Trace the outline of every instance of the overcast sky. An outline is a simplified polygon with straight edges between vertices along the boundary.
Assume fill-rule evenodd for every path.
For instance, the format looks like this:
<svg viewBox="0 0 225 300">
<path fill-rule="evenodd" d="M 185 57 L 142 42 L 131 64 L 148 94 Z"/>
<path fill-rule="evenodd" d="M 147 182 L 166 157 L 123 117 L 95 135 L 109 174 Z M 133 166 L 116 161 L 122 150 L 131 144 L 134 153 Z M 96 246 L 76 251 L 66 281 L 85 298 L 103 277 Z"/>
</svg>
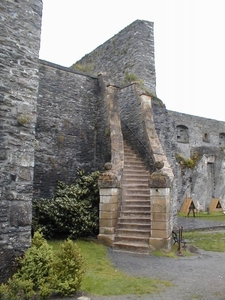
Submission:
<svg viewBox="0 0 225 300">
<path fill-rule="evenodd" d="M 154 22 L 155 48 L 157 95 L 164 103 L 167 109 L 208 118 L 225 121 L 224 94 L 225 46 L 224 34 L 225 30 L 224 0 L 133 0 L 43 0 L 43 13 L 40 58 L 64 66 L 69 66 L 116 34 L 125 27 L 137 19 L 145 20 Z"/>
</svg>

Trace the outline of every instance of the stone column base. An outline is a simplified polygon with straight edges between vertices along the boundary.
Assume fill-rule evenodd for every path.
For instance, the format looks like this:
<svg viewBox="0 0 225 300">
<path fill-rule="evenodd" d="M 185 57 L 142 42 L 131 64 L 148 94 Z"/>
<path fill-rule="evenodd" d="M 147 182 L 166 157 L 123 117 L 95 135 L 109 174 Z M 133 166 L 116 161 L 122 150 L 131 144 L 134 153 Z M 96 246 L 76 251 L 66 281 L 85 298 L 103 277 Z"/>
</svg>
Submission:
<svg viewBox="0 0 225 300">
<path fill-rule="evenodd" d="M 162 238 L 150 237 L 149 241 L 150 251 L 158 250 L 161 249 L 159 250 L 170 251 L 172 248 L 172 238 L 171 236 L 168 238 Z"/>
<path fill-rule="evenodd" d="M 106 234 L 99 234 L 97 238 L 99 242 L 100 243 L 106 246 L 114 247 L 113 246 L 113 244 L 115 236 L 113 233 L 112 235 Z"/>
</svg>

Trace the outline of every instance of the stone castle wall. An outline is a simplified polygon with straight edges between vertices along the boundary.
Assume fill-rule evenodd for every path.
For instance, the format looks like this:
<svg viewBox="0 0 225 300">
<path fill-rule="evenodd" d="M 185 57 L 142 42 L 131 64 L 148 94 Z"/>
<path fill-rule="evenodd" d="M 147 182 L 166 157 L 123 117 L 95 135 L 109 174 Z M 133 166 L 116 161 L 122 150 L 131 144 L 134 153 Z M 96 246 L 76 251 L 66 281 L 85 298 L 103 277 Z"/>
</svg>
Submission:
<svg viewBox="0 0 225 300">
<path fill-rule="evenodd" d="M 212 153 L 212 154 L 220 148 L 223 148 L 225 145 L 225 123 L 221 121 L 214 120 L 195 116 L 185 114 L 172 111 L 168 111 L 169 115 L 174 122 L 175 129 L 174 136 L 177 149 L 180 153 L 186 157 L 190 157 L 193 153 L 194 149 L 203 150 L 207 148 L 209 153 L 208 154 Z"/>
<path fill-rule="evenodd" d="M 154 171 L 152 157 L 143 149 L 149 146 L 145 138 L 145 130 L 142 123 L 141 108 L 137 86 L 155 93 L 156 85 L 154 54 L 153 23 L 137 20 L 75 64 L 76 68 L 66 68 L 50 63 L 38 60 L 40 37 L 42 4 L 41 0 L 19 1 L 10 0 L 0 4 L 2 15 L 1 35 L 2 39 L 0 60 L 1 64 L 0 108 L 1 118 L 0 137 L 1 141 L 0 160 L 1 175 L 0 180 L 1 191 L 0 202 L 0 250 L 3 254 L 0 259 L 1 271 L 0 281 L 4 281 L 12 273 L 12 260 L 30 246 L 31 230 L 31 197 L 52 197 L 58 180 L 69 183 L 74 182 L 78 168 L 88 171 L 102 170 L 104 163 L 111 160 L 110 130 L 108 121 L 110 103 L 107 104 L 107 88 L 115 89 L 119 104 L 119 114 L 123 136 L 143 156 L 150 171 Z M 175 174 L 172 195 L 174 213 L 178 209 L 187 194 L 200 202 L 206 209 L 212 197 L 221 198 L 225 197 L 225 163 L 224 158 L 225 136 L 225 123 L 213 120 L 168 111 L 161 100 L 153 96 L 151 101 L 154 125 L 164 152 Z M 189 158 L 197 150 L 200 159 L 194 169 L 183 169 L 176 159 L 176 152 L 185 158 Z M 141 84 L 133 83 L 126 85 L 127 75 L 134 74 Z M 96 74 L 107 73 L 108 79 L 103 82 Z"/>
<path fill-rule="evenodd" d="M 107 73 L 110 77 L 112 81 L 111 83 L 115 85 L 121 86 L 127 83 L 127 74 L 131 74 L 136 76 L 136 79 L 141 79 L 143 83 L 151 92 L 156 93 L 156 87 L 155 63 L 154 52 L 154 23 L 150 22 L 137 20 L 122 30 L 115 36 L 110 39 L 90 53 L 85 56 L 75 64 L 74 63 L 73 68 L 83 70 L 89 73 L 97 75 L 100 73 Z"/>
<path fill-rule="evenodd" d="M 106 133 L 107 122 L 102 111 L 104 106 L 100 105 L 102 97 L 97 77 L 82 74 L 44 61 L 40 61 L 40 79 L 38 99 L 38 114 L 36 126 L 35 155 L 34 196 L 35 197 L 50 197 L 54 195 L 56 185 L 58 180 L 70 183 L 74 182 L 77 176 L 78 168 L 90 172 L 103 167 L 104 163 L 108 160 L 109 138 Z"/>
<path fill-rule="evenodd" d="M 39 80 L 38 74 L 39 70 L 39 64 L 38 60 L 40 44 L 42 1 L 37 0 L 21 1 L 8 0 L 0 2 L 1 20 L 0 28 L 1 36 L 0 59 L 0 112 L 1 116 L 0 133 L 1 146 L 0 153 L 0 238 L 0 282 L 5 281 L 11 274 L 13 270 L 13 263 L 16 257 L 25 251 L 25 249 L 30 246 L 31 238 L 31 220 L 33 185 L 34 149 L 36 116 L 37 96 Z"/>
<path fill-rule="evenodd" d="M 174 169 L 177 179 L 178 209 L 180 208 L 186 196 L 187 197 L 192 197 L 195 203 L 199 202 L 205 211 L 208 208 L 212 198 L 217 198 L 221 200 L 225 198 L 225 172 L 224 168 L 225 130 L 225 122 L 184 114 L 172 111 L 167 111 L 174 125 L 174 144 L 175 142 L 174 154 L 178 154 L 187 159 L 192 158 L 195 152 L 199 157 L 196 167 L 194 169 L 188 168 L 183 168 L 178 164 L 174 165 Z"/>
</svg>

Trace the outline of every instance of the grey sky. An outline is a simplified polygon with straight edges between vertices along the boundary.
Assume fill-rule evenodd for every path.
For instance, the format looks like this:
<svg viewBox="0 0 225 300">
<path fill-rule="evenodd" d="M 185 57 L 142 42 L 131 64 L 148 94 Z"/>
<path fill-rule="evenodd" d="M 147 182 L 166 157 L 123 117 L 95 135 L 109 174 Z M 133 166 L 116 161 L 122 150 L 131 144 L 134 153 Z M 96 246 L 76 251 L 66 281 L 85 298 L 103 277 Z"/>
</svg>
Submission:
<svg viewBox="0 0 225 300">
<path fill-rule="evenodd" d="M 155 55 L 156 65 L 157 95 L 165 104 L 167 109 L 214 119 L 225 121 L 225 113 L 223 109 L 223 89 L 224 83 L 223 72 L 225 68 L 225 52 L 224 31 L 225 27 L 224 8 L 224 0 L 140 0 L 136 1 L 124 0 L 116 0 L 112 1 L 104 0 L 43 0 L 43 15 L 40 58 L 49 61 L 65 66 L 69 66 L 110 38 L 135 20 L 140 19 L 154 22 L 155 40 Z"/>
</svg>

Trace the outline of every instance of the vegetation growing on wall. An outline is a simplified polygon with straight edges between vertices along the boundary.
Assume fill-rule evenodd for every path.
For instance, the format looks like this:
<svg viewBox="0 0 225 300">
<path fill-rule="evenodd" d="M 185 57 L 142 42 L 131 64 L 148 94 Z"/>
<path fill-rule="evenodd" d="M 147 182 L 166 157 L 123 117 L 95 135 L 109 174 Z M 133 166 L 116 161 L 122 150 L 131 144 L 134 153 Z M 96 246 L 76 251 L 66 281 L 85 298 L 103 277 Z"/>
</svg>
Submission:
<svg viewBox="0 0 225 300">
<path fill-rule="evenodd" d="M 92 73 L 92 72 L 94 69 L 94 64 L 92 63 L 80 64 L 82 63 L 76 63 L 71 67 L 75 70 L 86 73 Z"/>
<path fill-rule="evenodd" d="M 33 230 L 35 231 L 40 229 L 43 233 L 45 237 L 51 238 L 59 235 L 67 236 L 74 239 L 75 238 L 92 235 L 96 235 L 98 232 L 99 204 L 99 199 L 98 178 L 101 172 L 97 171 L 88 175 L 82 170 L 78 170 L 78 178 L 74 184 L 68 185 L 62 182 L 59 182 L 57 188 L 55 196 L 51 199 L 35 199 L 33 202 Z"/>
<path fill-rule="evenodd" d="M 189 158 L 185 159 L 181 154 L 177 153 L 175 155 L 177 162 L 180 164 L 181 168 L 187 168 L 194 169 L 197 164 L 198 161 L 200 157 L 198 153 L 196 152 L 194 152 L 192 156 Z"/>
<path fill-rule="evenodd" d="M 124 84 L 128 84 L 134 82 L 135 82 L 139 83 L 141 88 L 144 90 L 146 94 L 152 97 L 156 97 L 156 94 L 151 91 L 145 87 L 147 86 L 144 85 L 144 81 L 140 78 L 135 75 L 136 74 L 125 72 L 124 80 Z"/>
<path fill-rule="evenodd" d="M 132 73 L 125 72 L 124 79 L 124 84 L 127 84 L 137 81 L 141 80 L 139 79 L 138 78 L 135 74 Z"/>
<path fill-rule="evenodd" d="M 24 126 L 31 122 L 32 118 L 31 119 L 31 115 L 27 114 L 19 114 L 17 118 L 17 121 L 19 125 Z"/>
</svg>

